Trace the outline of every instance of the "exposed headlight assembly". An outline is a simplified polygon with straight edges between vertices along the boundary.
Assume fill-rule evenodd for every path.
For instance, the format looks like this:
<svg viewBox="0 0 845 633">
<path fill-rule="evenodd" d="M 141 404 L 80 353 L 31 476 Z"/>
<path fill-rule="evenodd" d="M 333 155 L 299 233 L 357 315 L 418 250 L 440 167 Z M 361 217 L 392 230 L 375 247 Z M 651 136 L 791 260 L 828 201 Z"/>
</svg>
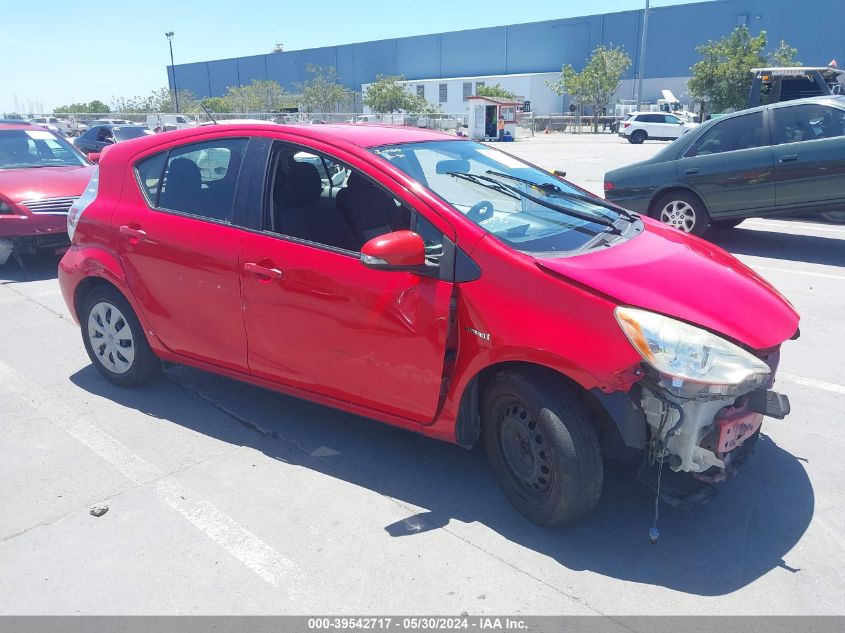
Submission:
<svg viewBox="0 0 845 633">
<path fill-rule="evenodd" d="M 659 314 L 640 309 L 627 307 L 616 307 L 615 314 L 617 321 L 631 343 L 647 363 L 661 374 L 661 384 L 672 393 L 680 397 L 688 398 L 712 395 L 742 395 L 762 385 L 768 380 L 770 369 L 766 363 L 734 344 L 705 330 Z"/>
</svg>

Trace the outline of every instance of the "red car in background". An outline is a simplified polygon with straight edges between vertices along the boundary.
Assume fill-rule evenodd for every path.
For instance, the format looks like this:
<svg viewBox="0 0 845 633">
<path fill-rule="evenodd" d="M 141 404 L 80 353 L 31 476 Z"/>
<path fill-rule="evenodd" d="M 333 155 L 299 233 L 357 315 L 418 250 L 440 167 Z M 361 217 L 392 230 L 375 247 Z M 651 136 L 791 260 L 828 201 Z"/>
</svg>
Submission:
<svg viewBox="0 0 845 633">
<path fill-rule="evenodd" d="M 42 250 L 59 250 L 69 245 L 66 215 L 73 202 L 80 196 L 94 171 L 92 163 L 66 141 L 43 127 L 26 124 L 5 124 L 0 124 L 0 265 L 4 264 L 14 253 L 20 254 Z"/>
<path fill-rule="evenodd" d="M 665 467 L 691 480 L 718 482 L 733 473 L 753 449 L 764 415 L 782 418 L 790 411 L 786 397 L 771 391 L 782 342 L 798 335 L 798 313 L 773 287 L 724 250 L 592 196 L 547 172 L 485 145 L 432 131 L 375 125 L 294 126 L 245 124 L 207 126 L 128 141 L 109 147 L 87 189 L 67 218 L 72 245 L 60 263 L 59 278 L 65 302 L 80 325 L 84 345 L 97 371 L 117 385 L 138 386 L 154 377 L 165 360 L 197 367 L 366 416 L 469 448 L 481 442 L 512 504 L 529 519 L 547 526 L 571 521 L 591 511 L 601 495 L 604 457 L 630 458 L 654 471 Z"/>
</svg>

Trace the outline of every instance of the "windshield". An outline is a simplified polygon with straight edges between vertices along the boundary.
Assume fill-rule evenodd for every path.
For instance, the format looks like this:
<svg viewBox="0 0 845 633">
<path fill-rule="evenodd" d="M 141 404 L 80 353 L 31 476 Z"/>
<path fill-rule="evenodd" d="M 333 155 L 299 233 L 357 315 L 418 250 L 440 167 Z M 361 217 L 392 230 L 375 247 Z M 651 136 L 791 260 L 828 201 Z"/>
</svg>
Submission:
<svg viewBox="0 0 845 633">
<path fill-rule="evenodd" d="M 592 201 L 584 191 L 496 149 L 475 142 L 455 140 L 392 145 L 373 148 L 373 152 L 409 175 L 501 241 L 522 252 L 552 254 L 569 252 L 583 248 L 604 233 L 620 233 L 614 223 L 627 217 L 606 207 L 603 200 Z"/>
<path fill-rule="evenodd" d="M 65 141 L 47 130 L 0 130 L 0 169 L 10 169 L 36 167 L 77 166 L 87 164 L 83 157 L 78 153 Z"/>
<path fill-rule="evenodd" d="M 122 141 L 148 135 L 153 133 L 148 128 L 137 126 L 129 126 L 127 127 L 114 127 L 112 130 L 117 140 Z"/>
</svg>

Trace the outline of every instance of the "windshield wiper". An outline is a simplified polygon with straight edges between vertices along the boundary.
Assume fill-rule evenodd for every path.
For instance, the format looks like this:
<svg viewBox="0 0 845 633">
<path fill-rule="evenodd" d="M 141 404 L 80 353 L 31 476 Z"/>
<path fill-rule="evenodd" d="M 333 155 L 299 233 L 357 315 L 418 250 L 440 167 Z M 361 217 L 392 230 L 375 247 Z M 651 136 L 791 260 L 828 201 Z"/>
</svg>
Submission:
<svg viewBox="0 0 845 633">
<path fill-rule="evenodd" d="M 558 205 L 521 191 L 517 188 L 499 181 L 494 178 L 477 174 L 469 174 L 458 172 L 448 172 L 449 175 L 460 177 L 491 189 L 504 193 L 503 189 L 512 193 L 511 197 L 524 198 L 545 207 L 566 215 L 606 227 L 614 233 L 622 235 L 622 231 L 611 220 L 601 216 L 579 211 L 570 207 Z"/>
<path fill-rule="evenodd" d="M 530 180 L 493 170 L 486 170 L 486 174 L 505 178 L 542 189 L 557 192 L 562 192 L 562 190 L 556 185 L 552 183 L 538 183 Z"/>
<path fill-rule="evenodd" d="M 512 192 L 508 186 L 498 183 L 494 180 L 479 175 L 461 172 L 447 172 L 448 175 L 468 181 L 493 190 L 513 199 L 519 200 L 521 196 Z"/>
<path fill-rule="evenodd" d="M 613 211 L 622 216 L 629 221 L 634 221 L 636 218 L 628 211 L 623 208 L 600 199 L 564 191 L 559 187 L 552 183 L 537 183 L 530 180 L 507 174 L 493 170 L 487 170 L 486 173 L 499 177 L 505 178 L 543 189 L 548 191 L 552 191 L 556 194 L 567 198 L 584 202 Z"/>
</svg>

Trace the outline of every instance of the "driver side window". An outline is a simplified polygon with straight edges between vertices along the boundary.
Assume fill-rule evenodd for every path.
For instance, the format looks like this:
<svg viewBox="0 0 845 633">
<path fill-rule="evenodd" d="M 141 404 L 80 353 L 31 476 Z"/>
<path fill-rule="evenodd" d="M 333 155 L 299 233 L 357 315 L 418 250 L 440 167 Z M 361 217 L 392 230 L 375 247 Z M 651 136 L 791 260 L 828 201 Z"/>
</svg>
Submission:
<svg viewBox="0 0 845 633">
<path fill-rule="evenodd" d="M 391 193 L 357 170 L 327 156 L 314 153 L 283 143 L 277 143 L 271 163 L 270 192 L 264 228 L 272 232 L 335 249 L 357 253 L 365 243 L 374 238 L 394 231 L 411 229 L 419 232 L 426 244 L 426 253 L 435 260 L 442 250 L 442 236 L 436 228 L 395 198 Z"/>
</svg>

